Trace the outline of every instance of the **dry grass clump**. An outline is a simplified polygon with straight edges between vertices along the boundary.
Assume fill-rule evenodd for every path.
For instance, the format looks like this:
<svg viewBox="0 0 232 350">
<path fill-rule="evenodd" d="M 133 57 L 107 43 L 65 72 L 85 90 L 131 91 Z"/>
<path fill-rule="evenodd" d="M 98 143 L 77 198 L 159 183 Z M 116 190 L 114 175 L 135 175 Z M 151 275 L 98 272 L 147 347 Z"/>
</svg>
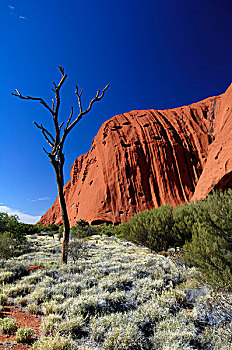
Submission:
<svg viewBox="0 0 232 350">
<path fill-rule="evenodd" d="M 60 255 L 60 245 L 51 237 L 39 237 L 38 243 L 33 235 L 33 242 L 36 248 L 33 254 L 28 254 L 0 264 L 0 273 L 18 276 L 15 272 L 15 264 L 19 264 L 22 271 L 33 265 L 44 266 L 43 270 L 31 271 L 28 275 L 22 274 L 17 283 L 10 283 L 8 277 L 3 277 L 1 295 L 6 295 L 7 299 L 26 307 L 27 311 L 44 315 L 41 326 L 42 336 L 34 345 L 32 349 L 36 350 L 87 349 L 130 350 L 139 349 L 190 349 L 211 347 L 219 350 L 223 338 L 226 345 L 222 349 L 230 348 L 231 340 L 228 329 L 231 325 L 231 316 L 232 312 L 231 295 L 213 292 L 208 286 L 204 287 L 197 282 L 196 276 L 200 274 L 197 270 L 163 256 L 149 253 L 148 249 L 139 247 L 132 243 L 112 237 L 108 238 L 103 235 L 101 238 L 92 237 L 86 242 L 87 255 L 82 255 L 74 264 L 72 257 L 67 266 L 59 265 Z M 212 333 L 216 328 L 218 324 L 218 332 Z"/>
</svg>

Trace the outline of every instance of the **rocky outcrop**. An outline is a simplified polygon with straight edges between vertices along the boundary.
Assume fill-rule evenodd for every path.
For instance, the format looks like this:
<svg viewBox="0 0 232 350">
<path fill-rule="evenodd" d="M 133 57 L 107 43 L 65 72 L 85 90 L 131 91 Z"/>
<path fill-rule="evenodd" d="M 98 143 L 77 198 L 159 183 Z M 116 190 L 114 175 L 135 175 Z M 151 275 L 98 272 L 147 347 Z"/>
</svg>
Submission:
<svg viewBox="0 0 232 350">
<path fill-rule="evenodd" d="M 232 117 L 231 113 L 232 105 L 232 84 L 223 95 L 212 97 L 191 105 L 167 110 L 148 110 L 134 111 L 113 117 L 103 124 L 93 141 L 90 151 L 76 159 L 71 169 L 71 179 L 64 188 L 70 221 L 73 226 L 78 219 L 84 219 L 93 224 L 108 222 L 116 223 L 126 221 L 137 212 L 169 203 L 174 206 L 193 199 L 203 198 L 210 192 L 212 187 L 221 188 L 231 186 L 232 180 Z M 61 216 L 58 199 L 57 199 L 50 210 L 41 219 L 41 224 L 61 223 Z"/>
</svg>

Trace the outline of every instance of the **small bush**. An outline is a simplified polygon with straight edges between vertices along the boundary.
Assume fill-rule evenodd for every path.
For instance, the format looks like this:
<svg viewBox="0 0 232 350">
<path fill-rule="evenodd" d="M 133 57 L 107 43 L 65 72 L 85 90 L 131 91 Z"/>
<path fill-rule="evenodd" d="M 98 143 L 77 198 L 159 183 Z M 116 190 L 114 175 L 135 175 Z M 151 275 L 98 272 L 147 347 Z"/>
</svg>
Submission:
<svg viewBox="0 0 232 350">
<path fill-rule="evenodd" d="M 41 313 L 41 311 L 39 305 L 37 305 L 33 303 L 32 304 L 28 304 L 26 308 L 27 312 L 31 313 L 32 314 L 36 314 L 34 315 L 39 314 Z"/>
<path fill-rule="evenodd" d="M 27 343 L 27 344 L 31 342 L 32 341 L 33 329 L 29 328 L 27 328 L 21 327 L 23 328 L 18 328 L 17 332 L 16 333 L 16 342 L 21 343 Z"/>
<path fill-rule="evenodd" d="M 103 234 L 107 236 L 108 237 L 115 236 L 117 232 L 117 226 L 115 226 L 111 224 L 103 223 L 103 224 L 96 227 L 97 231 L 97 233 L 102 235 Z"/>
<path fill-rule="evenodd" d="M 41 323 L 41 329 L 42 333 L 44 336 L 53 335 L 55 334 L 60 326 L 60 325 L 62 318 L 60 315 L 52 314 L 50 314 L 50 315 L 43 319 Z"/>
<path fill-rule="evenodd" d="M 133 216 L 128 223 L 119 226 L 118 231 L 124 233 L 124 237 L 130 240 L 135 243 L 143 245 L 149 248 L 153 251 L 160 252 L 158 251 L 166 250 L 170 247 L 174 246 L 179 245 L 180 241 L 180 237 L 172 232 L 172 228 L 174 223 L 172 211 L 172 207 L 170 205 L 166 205 L 161 207 L 150 210 L 146 210 L 138 213 Z"/>
<path fill-rule="evenodd" d="M 0 305 L 3 305 L 1 306 L 6 305 L 7 301 L 7 296 L 3 294 L 0 294 Z"/>
<path fill-rule="evenodd" d="M 87 221 L 80 219 L 82 220 L 77 221 L 75 226 L 73 226 L 71 230 L 73 235 L 80 239 L 81 238 L 89 237 L 98 233 L 97 229 L 95 226 L 91 226 Z"/>
<path fill-rule="evenodd" d="M 73 346 L 70 340 L 66 338 L 65 338 L 58 335 L 54 337 L 42 337 L 35 343 L 34 344 L 31 349 L 34 350 L 77 350 L 77 348 Z"/>
<path fill-rule="evenodd" d="M 199 216 L 197 212 L 197 208 L 198 208 L 200 202 L 192 203 L 192 202 L 188 204 L 185 204 L 187 203 L 178 206 L 174 209 L 173 214 L 174 224 L 172 230 L 175 235 L 179 237 L 180 237 L 180 245 L 184 245 L 185 242 L 191 240 L 195 225 L 198 220 Z"/>
<path fill-rule="evenodd" d="M 147 349 L 148 350 L 149 348 L 142 334 L 139 330 L 137 326 L 133 324 L 133 325 L 128 324 L 127 326 L 123 325 L 110 330 L 106 333 L 105 340 L 103 344 L 103 348 L 106 350 L 128 350 L 139 349 L 143 350 Z"/>
<path fill-rule="evenodd" d="M 59 329 L 63 336 L 64 335 L 69 335 L 73 338 L 81 338 L 83 334 L 87 333 L 84 330 L 84 321 L 82 317 L 80 316 L 76 316 L 78 317 L 74 317 L 71 319 L 65 320 L 65 321 L 61 323 Z"/>
<path fill-rule="evenodd" d="M 68 250 L 69 248 L 69 254 L 71 258 L 72 258 L 74 263 L 79 259 L 87 256 L 88 254 L 88 252 L 86 240 L 85 238 L 78 238 L 78 237 L 74 235 L 74 237 L 72 234 L 71 241 L 70 239 Z"/>
<path fill-rule="evenodd" d="M 19 243 L 23 243 L 25 241 L 26 237 L 27 224 L 20 223 L 17 215 L 8 215 L 7 213 L 1 212 L 0 215 L 0 232 L 3 233 L 10 233 L 10 236 Z"/>
<path fill-rule="evenodd" d="M 14 318 L 5 317 L 7 318 L 0 319 L 0 331 L 1 333 L 10 335 L 14 334 L 17 330 L 18 326 L 17 327 L 17 323 Z"/>
<path fill-rule="evenodd" d="M 230 285 L 232 278 L 232 195 L 232 191 L 230 189 L 224 193 L 222 192 L 210 194 L 205 200 L 198 204 L 198 218 L 196 223 L 194 226 L 194 231 L 191 242 L 187 242 L 184 247 L 186 261 L 199 268 L 203 275 L 207 278 L 208 282 L 214 286 Z"/>
<path fill-rule="evenodd" d="M 0 258 L 5 259 L 13 257 L 15 254 L 15 250 L 17 245 L 17 241 L 12 237 L 10 232 L 2 232 L 4 233 L 0 233 Z"/>
</svg>

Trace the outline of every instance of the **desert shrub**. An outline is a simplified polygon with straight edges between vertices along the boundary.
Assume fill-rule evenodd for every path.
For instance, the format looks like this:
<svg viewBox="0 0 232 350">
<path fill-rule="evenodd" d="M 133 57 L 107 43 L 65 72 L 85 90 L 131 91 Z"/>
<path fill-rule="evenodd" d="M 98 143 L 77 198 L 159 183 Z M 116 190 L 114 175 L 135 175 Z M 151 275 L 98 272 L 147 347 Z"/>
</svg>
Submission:
<svg viewBox="0 0 232 350">
<path fill-rule="evenodd" d="M 174 223 L 172 211 L 172 207 L 170 205 L 166 205 L 161 207 L 143 211 L 136 214 L 131 218 L 129 222 L 119 226 L 118 231 L 124 233 L 124 237 L 134 242 L 135 243 L 143 245 L 149 248 L 153 251 L 160 252 L 158 251 L 166 250 L 170 247 L 177 246 L 180 242 L 180 237 L 173 234 L 172 229 Z"/>
<path fill-rule="evenodd" d="M 7 301 L 7 296 L 4 294 L 0 294 L 0 305 L 6 305 Z"/>
<path fill-rule="evenodd" d="M 22 231 L 23 232 L 27 235 L 31 235 L 35 234 L 39 232 L 39 226 L 37 225 L 23 223 L 19 223 L 20 227 Z"/>
<path fill-rule="evenodd" d="M 185 251 L 185 260 L 199 268 L 202 273 L 213 286 L 230 284 L 232 277 L 232 209 L 232 190 L 227 191 L 218 193 L 214 192 L 198 205 L 197 209 L 198 215 L 197 220 L 194 226 L 194 231 L 191 242 L 187 242 L 184 247 Z"/>
<path fill-rule="evenodd" d="M 34 344 L 31 349 L 34 350 L 78 350 L 78 348 L 73 346 L 70 340 L 70 339 L 65 338 L 58 335 L 54 336 L 56 337 L 42 337 L 35 343 Z"/>
<path fill-rule="evenodd" d="M 16 342 L 21 343 L 30 343 L 32 340 L 32 336 L 34 332 L 32 328 L 27 328 L 21 327 L 23 328 L 18 328 L 17 332 L 16 333 Z"/>
<path fill-rule="evenodd" d="M 96 227 L 97 233 L 102 235 L 103 234 L 109 237 L 114 236 L 117 232 L 117 226 L 111 225 L 113 224 L 104 223 L 103 224 Z"/>
<path fill-rule="evenodd" d="M 0 273 L 0 284 L 3 284 L 8 283 L 12 281 L 14 275 L 13 272 L 9 271 L 3 271 L 1 272 Z"/>
<path fill-rule="evenodd" d="M 24 307 L 27 306 L 28 302 L 28 301 L 26 297 L 24 297 L 20 296 L 16 298 L 16 304 L 22 306 L 20 307 Z"/>
<path fill-rule="evenodd" d="M 81 316 L 77 316 L 75 317 L 70 318 L 72 319 L 67 319 L 63 322 L 60 324 L 59 331 L 60 331 L 62 335 L 69 336 L 71 336 L 71 338 L 80 338 L 87 333 L 84 328 L 84 320 Z"/>
<path fill-rule="evenodd" d="M 105 339 L 103 343 L 103 349 L 108 350 L 132 350 L 136 349 L 141 350 L 148 350 L 149 348 L 147 342 L 138 328 L 135 324 L 126 324 L 128 325 L 123 325 L 116 327 L 115 327 L 107 332 L 105 336 Z"/>
<path fill-rule="evenodd" d="M 15 285 L 10 285 L 5 291 L 7 296 L 14 298 L 18 296 L 22 296 L 22 297 L 26 295 L 31 291 L 32 287 L 29 285 L 25 283 L 19 283 Z"/>
<path fill-rule="evenodd" d="M 82 219 L 78 221 L 77 221 L 75 226 L 74 226 L 71 228 L 72 234 L 76 236 L 78 238 L 82 238 L 89 237 L 98 233 L 97 229 L 95 226 L 91 226 L 88 222 Z"/>
<path fill-rule="evenodd" d="M 32 304 L 28 304 L 26 308 L 26 311 L 29 313 L 34 314 L 36 315 L 41 313 L 41 311 L 39 305 L 37 305 L 33 303 Z"/>
<path fill-rule="evenodd" d="M 180 237 L 180 245 L 184 245 L 185 241 L 190 241 L 192 237 L 192 235 L 194 231 L 194 227 L 196 223 L 199 219 L 199 217 L 197 209 L 199 206 L 198 202 L 194 203 L 192 202 L 188 204 L 187 203 L 180 205 L 175 208 L 173 212 L 173 216 L 174 224 L 172 228 L 173 233 L 178 237 Z"/>
<path fill-rule="evenodd" d="M 14 318 L 5 317 L 7 318 L 0 319 L 0 331 L 1 333 L 10 335 L 14 334 L 17 330 L 17 323 Z"/>
<path fill-rule="evenodd" d="M 38 224 L 37 226 L 36 224 L 37 232 L 42 232 L 40 231 L 47 233 L 51 232 L 58 233 L 59 231 L 59 226 L 58 224 L 54 224 L 44 225 Z"/>
<path fill-rule="evenodd" d="M 204 331 L 203 337 L 203 341 L 206 343 L 211 343 L 212 349 L 221 350 L 227 350 L 232 348 L 232 322 L 228 325 L 229 324 L 217 326 L 219 325 L 217 325 L 213 327 L 207 327 Z"/>
<path fill-rule="evenodd" d="M 178 314 L 178 316 L 172 316 L 174 315 L 168 317 L 156 324 L 155 332 L 153 340 L 156 347 L 156 349 L 183 349 L 187 346 L 191 344 L 192 339 L 195 337 L 196 331 L 193 321 L 188 313 L 185 312 Z"/>
<path fill-rule="evenodd" d="M 29 250 L 29 246 L 28 246 L 26 238 L 27 230 L 27 225 L 19 222 L 17 215 L 10 216 L 6 213 L 0 213 L 0 258 L 4 259 L 8 259 L 14 256 L 17 256 Z"/>
<path fill-rule="evenodd" d="M 63 312 L 63 308 L 62 304 L 58 303 L 53 300 L 49 300 L 51 301 L 45 302 L 42 304 L 41 305 L 41 310 L 45 315 L 54 314 L 61 314 Z"/>
<path fill-rule="evenodd" d="M 68 250 L 69 248 L 69 255 L 73 260 L 74 263 L 79 259 L 87 256 L 88 254 L 88 250 L 86 240 L 86 238 L 76 236 L 75 234 L 73 235 L 72 233 L 71 237 L 71 241 L 70 239 Z"/>
<path fill-rule="evenodd" d="M 52 335 L 56 333 L 54 332 L 58 332 L 57 331 L 61 322 L 62 318 L 60 315 L 52 314 L 50 314 L 50 315 L 43 319 L 41 323 L 41 331 L 44 336 Z"/>
<path fill-rule="evenodd" d="M 13 257 L 15 254 L 15 250 L 17 246 L 17 242 L 12 236 L 10 232 L 3 232 L 1 233 L 0 234 L 0 258 L 5 259 Z"/>
<path fill-rule="evenodd" d="M 2 233 L 6 232 L 10 233 L 11 237 L 16 240 L 16 241 L 22 243 L 25 239 L 24 224 L 20 223 L 19 222 L 19 218 L 15 215 L 10 216 L 6 213 L 0 213 L 0 232 Z"/>
</svg>

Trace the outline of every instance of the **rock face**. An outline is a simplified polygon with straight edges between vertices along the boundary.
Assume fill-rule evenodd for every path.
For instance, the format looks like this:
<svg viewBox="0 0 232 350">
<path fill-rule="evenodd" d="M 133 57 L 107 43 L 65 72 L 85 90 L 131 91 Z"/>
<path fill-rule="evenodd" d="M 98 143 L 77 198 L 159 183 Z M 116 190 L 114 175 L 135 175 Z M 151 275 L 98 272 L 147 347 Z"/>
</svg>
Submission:
<svg viewBox="0 0 232 350">
<path fill-rule="evenodd" d="M 148 110 L 134 111 L 113 117 L 103 124 L 93 141 L 90 151 L 76 159 L 71 169 L 71 179 L 65 186 L 65 196 L 71 225 L 74 225 L 77 220 L 84 219 L 93 224 L 105 222 L 117 223 L 127 221 L 137 212 L 169 203 L 174 206 L 188 201 L 203 198 L 211 191 L 212 187 L 219 188 L 232 187 L 232 84 L 225 93 L 216 97 L 211 97 L 197 103 L 177 108 L 165 110 Z M 41 224 L 58 223 L 62 222 L 58 198 L 52 207 L 40 220 Z"/>
</svg>

